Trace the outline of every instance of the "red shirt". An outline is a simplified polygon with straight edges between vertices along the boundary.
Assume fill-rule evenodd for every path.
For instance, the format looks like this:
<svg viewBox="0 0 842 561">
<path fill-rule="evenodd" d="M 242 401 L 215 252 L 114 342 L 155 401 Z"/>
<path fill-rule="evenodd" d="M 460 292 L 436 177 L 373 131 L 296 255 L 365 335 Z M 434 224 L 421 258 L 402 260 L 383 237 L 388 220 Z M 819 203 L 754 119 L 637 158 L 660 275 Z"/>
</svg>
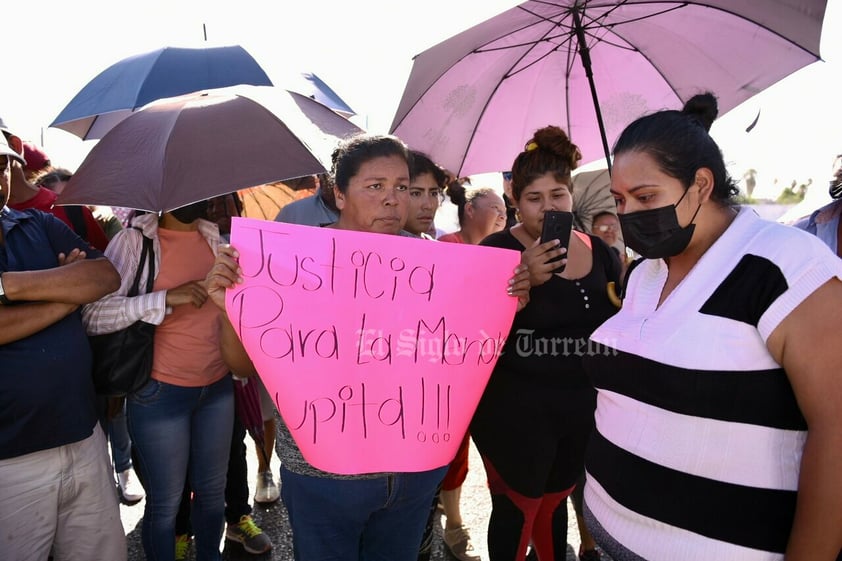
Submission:
<svg viewBox="0 0 842 561">
<path fill-rule="evenodd" d="M 72 223 L 66 213 L 64 206 L 53 206 L 57 197 L 56 193 L 43 187 L 39 187 L 38 193 L 30 199 L 21 203 L 13 204 L 8 204 L 9 207 L 20 211 L 32 208 L 51 214 L 66 224 L 75 231 Z M 108 243 L 108 239 L 102 228 L 93 216 L 90 210 L 86 207 L 81 207 L 82 213 L 85 223 L 87 231 L 85 238 L 89 244 L 100 251 L 104 251 Z"/>
<path fill-rule="evenodd" d="M 458 243 L 465 243 L 462 237 L 460 232 L 453 232 L 455 233 L 445 234 L 438 238 L 438 240 L 443 242 Z"/>
</svg>

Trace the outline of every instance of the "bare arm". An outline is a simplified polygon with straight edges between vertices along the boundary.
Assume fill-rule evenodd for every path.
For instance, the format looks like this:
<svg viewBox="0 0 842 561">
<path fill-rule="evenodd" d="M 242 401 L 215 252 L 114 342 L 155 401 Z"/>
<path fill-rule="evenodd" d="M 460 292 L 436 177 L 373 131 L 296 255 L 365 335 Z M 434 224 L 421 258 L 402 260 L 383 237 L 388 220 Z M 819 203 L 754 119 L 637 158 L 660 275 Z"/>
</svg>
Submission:
<svg viewBox="0 0 842 561">
<path fill-rule="evenodd" d="M 766 345 L 774 357 L 785 369 L 809 429 L 801 463 L 796 513 L 786 555 L 787 561 L 835 561 L 842 547 L 842 442 L 842 354 L 839 350 L 842 345 L 842 315 L 835 312 L 842 306 L 842 282 L 834 278 L 822 286 L 800 304 L 770 335 Z"/>
<path fill-rule="evenodd" d="M 76 304 L 35 302 L 37 303 L 26 303 L 9 306 L 0 306 L 0 345 L 8 344 L 35 334 L 62 319 L 78 308 Z"/>
<path fill-rule="evenodd" d="M 247 354 L 241 342 L 227 316 L 222 318 L 221 351 L 222 357 L 231 372 L 236 376 L 242 378 L 252 376 L 256 374 L 256 370 L 250 358 Z"/>
<path fill-rule="evenodd" d="M 104 258 L 86 260 L 76 260 L 68 264 L 50 269 L 27 271 L 11 271 L 3 274 L 3 286 L 7 297 L 14 302 L 51 302 L 80 305 L 95 301 L 118 289 L 120 285 L 120 277 L 109 261 Z"/>
<path fill-rule="evenodd" d="M 229 320 L 225 310 L 225 291 L 243 281 L 237 259 L 239 255 L 230 245 L 220 245 L 214 265 L 209 272 L 206 278 L 207 295 L 211 302 L 223 311 L 221 341 L 221 350 L 223 359 L 233 374 L 239 377 L 247 377 L 256 374 L 254 366 Z"/>
</svg>

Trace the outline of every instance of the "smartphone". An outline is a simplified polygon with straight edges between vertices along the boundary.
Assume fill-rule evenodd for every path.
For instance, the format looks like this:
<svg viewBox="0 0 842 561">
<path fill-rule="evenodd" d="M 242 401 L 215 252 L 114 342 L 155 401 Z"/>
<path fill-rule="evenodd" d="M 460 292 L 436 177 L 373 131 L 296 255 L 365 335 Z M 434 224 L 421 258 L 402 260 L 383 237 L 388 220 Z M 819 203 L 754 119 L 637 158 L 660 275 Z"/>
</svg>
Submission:
<svg viewBox="0 0 842 561">
<path fill-rule="evenodd" d="M 559 211 L 545 211 L 544 216 L 541 237 L 541 244 L 557 238 L 560 242 L 559 247 L 568 248 L 573 224 L 573 215 L 571 212 Z M 566 266 L 562 265 L 553 270 L 553 273 L 561 273 Z M 562 260 L 567 254 L 554 258 L 547 262 L 553 262 Z"/>
</svg>

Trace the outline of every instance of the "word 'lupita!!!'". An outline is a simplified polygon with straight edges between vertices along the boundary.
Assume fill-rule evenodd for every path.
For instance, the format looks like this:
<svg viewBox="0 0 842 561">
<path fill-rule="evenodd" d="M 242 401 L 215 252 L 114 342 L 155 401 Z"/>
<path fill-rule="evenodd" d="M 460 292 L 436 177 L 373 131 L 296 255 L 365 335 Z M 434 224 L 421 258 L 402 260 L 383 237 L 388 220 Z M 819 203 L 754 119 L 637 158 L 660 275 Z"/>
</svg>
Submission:
<svg viewBox="0 0 842 561">
<path fill-rule="evenodd" d="M 265 247 L 265 236 L 271 235 L 286 236 L 282 233 L 259 230 L 260 261 L 254 265 L 255 270 L 244 270 L 244 276 L 254 279 L 264 275 L 277 287 L 298 287 L 305 291 L 312 292 L 327 290 L 332 294 L 344 297 L 379 299 L 383 298 L 393 301 L 399 298 L 401 289 L 425 297 L 428 302 L 432 298 L 435 282 L 435 264 L 426 265 L 412 265 L 400 256 L 385 256 L 373 250 L 360 250 L 342 251 L 337 246 L 337 238 L 330 239 L 330 250 L 327 259 L 321 262 L 309 255 L 303 255 L 284 244 L 282 253 Z"/>
<path fill-rule="evenodd" d="M 433 444 L 446 443 L 451 440 L 452 386 L 448 384 L 432 383 L 422 378 L 416 382 L 416 391 L 410 391 L 409 385 L 402 384 L 388 390 L 374 386 L 370 388 L 364 383 L 340 386 L 336 392 L 306 400 L 297 412 L 290 411 L 290 428 L 294 431 L 300 431 L 301 436 L 317 444 L 322 433 L 354 434 L 363 439 L 376 438 L 390 432 L 402 440 L 413 438 L 419 442 Z M 419 428 L 408 432 L 408 425 Z"/>
</svg>

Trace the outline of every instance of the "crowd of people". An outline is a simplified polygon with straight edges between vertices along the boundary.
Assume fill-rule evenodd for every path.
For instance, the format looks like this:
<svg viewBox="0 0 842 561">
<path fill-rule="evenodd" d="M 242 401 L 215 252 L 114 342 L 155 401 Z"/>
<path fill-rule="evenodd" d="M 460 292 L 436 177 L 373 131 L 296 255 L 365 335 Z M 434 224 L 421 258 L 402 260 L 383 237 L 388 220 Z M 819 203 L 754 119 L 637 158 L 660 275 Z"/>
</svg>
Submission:
<svg viewBox="0 0 842 561">
<path fill-rule="evenodd" d="M 517 301 L 513 322 L 465 434 L 450 461 L 422 471 L 336 474 L 308 463 L 225 312 L 225 293 L 242 282 L 238 250 L 229 243 L 231 218 L 243 212 L 236 192 L 161 213 L 135 212 L 125 224 L 96 208 L 55 206 L 56 193 L 72 175 L 0 121 L 0 400 L 0 529 L 4 560 L 128 559 L 118 502 L 144 502 L 142 545 L 148 560 L 184 560 L 192 547 L 199 561 L 219 560 L 222 538 L 240 543 L 248 553 L 264 554 L 274 546 L 251 516 L 246 453 L 249 432 L 258 455 L 256 503 L 282 502 L 289 516 L 295 560 L 429 560 L 437 512 L 442 511 L 444 546 L 459 561 L 479 561 L 475 540 L 485 541 L 490 561 L 565 560 L 568 496 L 578 516 L 581 560 L 842 560 L 842 358 L 835 348 L 842 326 L 832 307 L 842 303 L 842 166 L 835 169 L 830 191 L 836 200 L 792 227 L 766 221 L 734 201 L 737 190 L 709 128 L 716 115 L 715 97 L 704 93 L 683 108 L 644 115 L 627 126 L 614 145 L 610 191 L 617 207 L 591 216 L 592 232 L 572 231 L 568 243 L 541 237 L 546 212 L 575 213 L 573 175 L 583 155 L 560 126 L 534 130 L 503 175 L 504 192 L 459 178 L 393 136 L 361 133 L 341 141 L 333 153 L 331 172 L 315 177 L 316 193 L 282 208 L 275 221 L 406 238 L 509 249 L 522 256 L 500 292 Z M 117 331 L 139 320 L 156 325 L 151 379 L 124 398 L 96 396 L 87 337 Z M 481 537 L 462 520 L 461 491 L 469 469 L 484 470 L 492 507 L 487 534 Z M 259 397 L 259 436 L 237 413 L 246 391 Z M 436 214 L 446 199 L 457 206 L 458 230 L 444 234 L 436 226 Z M 153 264 L 140 269 L 143 241 L 152 240 Z M 137 270 L 146 292 L 129 296 Z M 467 465 L 471 441 L 483 465 Z M 270 469 L 273 452 L 280 458 L 279 483 Z"/>
</svg>

